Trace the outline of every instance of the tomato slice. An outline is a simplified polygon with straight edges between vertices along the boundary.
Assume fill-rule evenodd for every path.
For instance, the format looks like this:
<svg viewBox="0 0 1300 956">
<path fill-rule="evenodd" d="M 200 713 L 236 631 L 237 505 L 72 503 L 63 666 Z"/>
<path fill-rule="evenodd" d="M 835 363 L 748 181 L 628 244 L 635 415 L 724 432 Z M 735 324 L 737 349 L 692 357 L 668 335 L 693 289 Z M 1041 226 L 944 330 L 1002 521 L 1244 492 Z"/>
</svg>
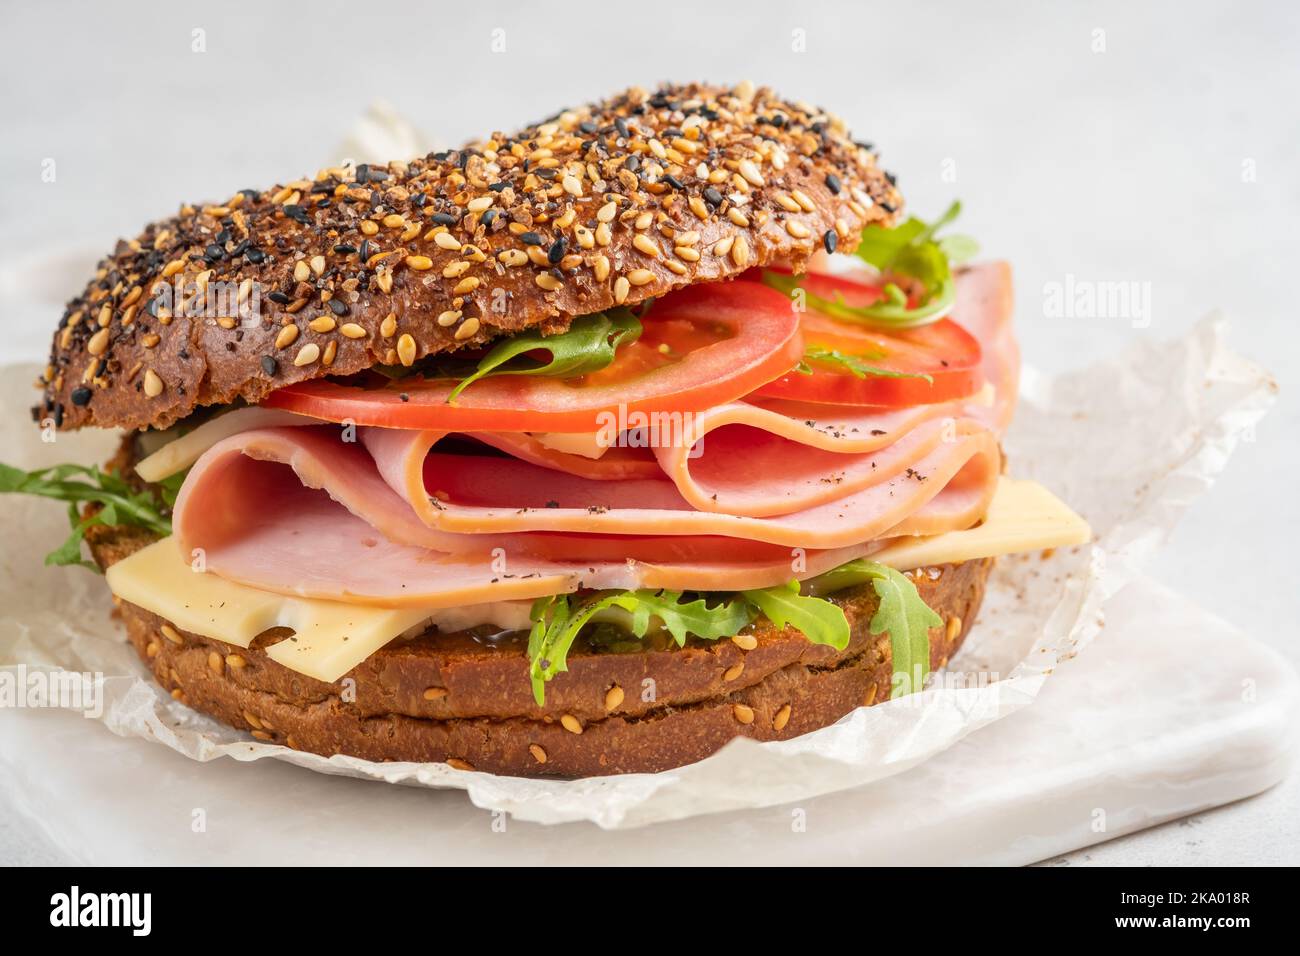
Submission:
<svg viewBox="0 0 1300 956">
<path fill-rule="evenodd" d="M 568 380 L 539 376 L 489 376 L 464 389 L 452 405 L 447 400 L 456 380 L 408 377 L 371 388 L 329 379 L 294 383 L 269 395 L 262 404 L 333 422 L 351 421 L 359 425 L 454 431 L 499 431 L 592 432 L 635 413 L 694 413 L 744 396 L 795 367 L 804 353 L 797 317 L 783 294 L 753 282 L 733 282 L 686 287 L 658 300 L 643 320 L 643 334 L 638 341 L 622 348 L 612 364 L 599 372 Z"/>
<path fill-rule="evenodd" d="M 975 394 L 983 385 L 980 343 L 958 324 L 946 318 L 930 324 L 906 330 L 889 331 L 839 320 L 813 310 L 802 313 L 800 325 L 805 348 L 815 354 L 818 349 L 833 352 L 865 365 L 910 377 L 888 377 L 867 373 L 858 378 L 842 363 L 808 359 L 811 375 L 795 370 L 755 390 L 757 396 L 830 404 L 904 406 L 942 402 Z M 884 296 L 882 289 L 837 276 L 812 274 L 801 277 L 800 282 L 815 297 L 831 300 L 838 294 L 848 305 L 858 307 L 871 304 Z"/>
</svg>

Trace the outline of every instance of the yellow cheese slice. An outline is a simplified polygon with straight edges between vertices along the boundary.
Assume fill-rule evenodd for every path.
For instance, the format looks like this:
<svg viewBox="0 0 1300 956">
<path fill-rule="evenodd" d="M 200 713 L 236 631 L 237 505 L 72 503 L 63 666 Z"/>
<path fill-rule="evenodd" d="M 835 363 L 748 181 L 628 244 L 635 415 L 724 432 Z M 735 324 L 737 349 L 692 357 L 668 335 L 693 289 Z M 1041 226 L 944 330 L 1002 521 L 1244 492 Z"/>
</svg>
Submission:
<svg viewBox="0 0 1300 956">
<path fill-rule="evenodd" d="M 261 633 L 273 627 L 290 627 L 296 634 L 268 648 L 269 657 L 296 671 L 332 683 L 400 634 L 431 619 L 427 609 L 393 609 L 283 596 L 227 581 L 211 573 L 193 571 L 171 537 L 160 540 L 110 567 L 106 574 L 110 589 L 117 597 L 161 616 L 180 629 L 246 648 Z"/>
<path fill-rule="evenodd" d="M 193 465 L 201 455 L 218 442 L 234 434 L 257 428 L 282 426 L 319 424 L 318 421 L 286 411 L 249 406 L 221 414 L 189 432 L 169 442 L 136 464 L 136 473 L 147 482 L 159 482 Z"/>
<path fill-rule="evenodd" d="M 1091 529 L 1085 521 L 1038 482 L 1003 478 L 999 482 L 985 520 L 975 528 L 930 536 L 898 539 L 871 556 L 871 560 L 902 570 L 1015 553 L 1083 544 L 1091 540 Z"/>
<path fill-rule="evenodd" d="M 488 622 L 503 629 L 527 628 L 529 601 L 504 601 L 444 610 L 385 608 L 280 595 L 259 590 L 194 570 L 171 537 L 160 540 L 107 569 L 108 586 L 117 597 L 161 616 L 180 629 L 246 648 L 260 633 L 274 627 L 292 628 L 294 635 L 268 648 L 268 657 L 295 671 L 332 684 L 397 636 L 431 623 L 451 632 Z M 986 520 L 976 528 L 927 537 L 898 539 L 871 558 L 901 570 L 1018 552 L 1082 544 L 1091 539 L 1089 525 L 1038 483 L 1001 478 Z"/>
</svg>

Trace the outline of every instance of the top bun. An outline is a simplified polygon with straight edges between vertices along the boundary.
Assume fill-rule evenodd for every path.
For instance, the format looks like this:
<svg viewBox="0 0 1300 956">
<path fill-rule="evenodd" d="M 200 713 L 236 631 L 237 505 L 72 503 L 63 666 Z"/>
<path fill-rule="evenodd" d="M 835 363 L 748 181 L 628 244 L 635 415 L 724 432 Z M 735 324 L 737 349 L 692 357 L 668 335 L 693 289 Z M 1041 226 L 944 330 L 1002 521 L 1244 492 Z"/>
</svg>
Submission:
<svg viewBox="0 0 1300 956">
<path fill-rule="evenodd" d="M 519 131 L 407 162 L 328 169 L 260 193 L 248 189 L 217 205 L 183 206 L 177 215 L 118 245 L 59 321 L 37 416 L 61 427 L 166 427 L 203 405 L 258 401 L 289 382 L 357 372 L 376 364 L 409 364 L 424 355 L 477 345 L 522 329 L 563 330 L 572 317 L 642 300 L 695 282 L 727 279 L 753 266 L 780 263 L 799 269 L 819 249 L 853 250 L 867 222 L 893 223 L 902 199 L 868 145 L 855 143 L 838 117 L 743 83 L 731 89 L 697 84 L 628 91 Z"/>
</svg>

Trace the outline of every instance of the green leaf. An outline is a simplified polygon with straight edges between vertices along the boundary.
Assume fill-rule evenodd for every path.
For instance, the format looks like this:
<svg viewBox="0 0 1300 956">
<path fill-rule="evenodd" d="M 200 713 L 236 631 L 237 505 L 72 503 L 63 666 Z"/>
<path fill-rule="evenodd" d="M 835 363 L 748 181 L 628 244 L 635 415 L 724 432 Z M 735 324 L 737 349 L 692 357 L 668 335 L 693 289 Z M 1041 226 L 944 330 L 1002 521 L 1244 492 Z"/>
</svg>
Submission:
<svg viewBox="0 0 1300 956">
<path fill-rule="evenodd" d="M 861 357 L 848 355 L 834 349 L 829 349 L 819 346 L 808 346 L 804 353 L 804 362 L 817 362 L 842 368 L 858 379 L 864 379 L 868 376 L 890 378 L 911 378 L 922 379 L 932 384 L 933 380 L 932 376 L 922 373 L 908 373 L 870 365 L 862 361 Z"/>
<path fill-rule="evenodd" d="M 897 282 L 885 282 L 885 299 L 867 306 L 849 306 L 839 294 L 829 301 L 803 290 L 808 305 L 838 320 L 898 329 L 910 328 L 936 321 L 947 314 L 955 301 L 956 290 L 950 266 L 967 260 L 979 252 L 974 239 L 963 236 L 936 237 L 936 232 L 956 219 L 961 209 L 960 202 L 953 202 L 937 220 L 929 224 L 914 217 L 893 228 L 872 224 L 864 228 L 856 255 L 879 271 L 885 279 L 903 279 L 906 285 L 919 290 L 916 304 L 910 307 Z M 801 287 L 796 277 L 764 271 L 764 282 L 788 294 Z"/>
<path fill-rule="evenodd" d="M 638 638 L 643 638 L 656 621 L 671 634 L 680 647 L 689 635 L 714 640 L 735 635 L 753 621 L 754 612 L 743 598 L 735 598 L 710 606 L 704 597 L 683 603 L 681 591 L 636 590 L 619 592 L 599 592 L 579 606 L 570 608 L 567 596 L 544 597 L 535 602 L 529 614 L 533 622 L 529 639 L 530 674 L 534 697 L 540 707 L 544 702 L 545 684 L 558 673 L 567 672 L 567 655 L 582 628 L 596 618 L 605 619 L 609 611 L 623 612 L 612 621 L 621 624 Z"/>
<path fill-rule="evenodd" d="M 622 308 L 575 318 L 566 332 L 548 336 L 536 331 L 525 332 L 506 339 L 489 351 L 479 362 L 476 370 L 457 385 L 447 399 L 451 402 L 472 383 L 490 375 L 541 375 L 570 378 L 594 372 L 606 367 L 614 360 L 618 345 L 638 339 L 643 329 L 639 320 L 629 309 Z M 551 357 L 548 363 L 541 363 L 528 357 L 528 353 L 539 350 L 547 351 Z"/>
<path fill-rule="evenodd" d="M 913 582 L 898 570 L 864 559 L 858 559 L 810 580 L 807 584 L 814 593 L 827 594 L 870 581 L 881 602 L 870 623 L 870 633 L 874 635 L 889 632 L 894 674 L 892 697 L 899 697 L 920 689 L 929 671 L 930 652 L 929 629 L 942 625 L 942 620 L 921 598 Z"/>
<path fill-rule="evenodd" d="M 68 538 L 45 558 L 47 565 L 78 564 L 97 571 L 95 563 L 81 559 L 81 544 L 87 529 L 93 525 L 133 525 L 143 527 L 161 536 L 171 534 L 171 523 L 167 515 L 184 475 L 173 476 L 156 495 L 152 490 L 135 491 L 120 475 L 102 472 L 98 467 L 67 464 L 26 472 L 8 465 L 0 464 L 0 493 L 23 493 L 67 502 L 71 532 Z M 95 514 L 83 518 L 81 507 L 84 503 L 100 506 Z"/>
<path fill-rule="evenodd" d="M 801 595 L 799 582 L 793 580 L 786 585 L 765 589 L 744 592 L 745 596 L 777 627 L 791 626 L 800 631 L 812 643 L 829 645 L 841 651 L 849 644 L 850 630 L 846 616 L 839 606 L 823 599 Z"/>
<path fill-rule="evenodd" d="M 893 697 L 918 689 L 929 671 L 929 629 L 941 625 L 941 620 L 921 599 L 910 579 L 893 569 L 861 558 L 805 582 L 806 594 L 797 580 L 778 587 L 746 591 L 728 597 L 702 594 L 685 601 L 681 592 L 645 590 L 594 593 L 580 604 L 571 605 L 568 595 L 541 598 L 532 605 L 528 652 L 533 693 L 539 706 L 544 703 L 545 685 L 555 674 L 567 672 L 567 656 L 583 627 L 595 622 L 615 624 L 640 640 L 658 625 L 669 632 L 680 647 L 692 635 L 709 641 L 736 636 L 761 613 L 778 628 L 793 627 L 813 643 L 825 644 L 842 651 L 850 641 L 850 626 L 841 606 L 820 596 L 870 581 L 881 601 L 868 627 L 873 635 L 889 632 L 894 662 Z"/>
<path fill-rule="evenodd" d="M 689 633 L 708 641 L 734 636 L 753 621 L 755 613 L 746 601 L 739 597 L 710 606 L 706 596 L 683 603 L 681 591 L 636 590 L 619 595 L 613 599 L 610 606 L 630 613 L 632 622 L 630 629 L 635 636 L 644 637 L 653 622 L 668 630 L 678 645 L 683 647 Z"/>
</svg>

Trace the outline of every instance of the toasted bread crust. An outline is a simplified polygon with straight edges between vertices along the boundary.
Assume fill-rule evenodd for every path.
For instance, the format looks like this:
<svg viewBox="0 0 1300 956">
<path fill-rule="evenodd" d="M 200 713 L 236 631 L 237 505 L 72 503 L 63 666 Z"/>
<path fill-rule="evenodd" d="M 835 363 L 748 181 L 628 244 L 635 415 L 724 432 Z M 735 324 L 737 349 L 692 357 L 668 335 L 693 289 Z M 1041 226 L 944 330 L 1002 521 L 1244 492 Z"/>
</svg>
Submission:
<svg viewBox="0 0 1300 956">
<path fill-rule="evenodd" d="M 500 133 L 463 149 L 381 167 L 335 168 L 261 192 L 243 191 L 220 205 L 189 206 L 116 249 L 64 314 L 54 339 L 44 398 L 34 415 L 62 428 L 167 426 L 202 405 L 258 401 L 282 385 L 468 347 L 527 328 L 563 330 L 572 317 L 642 300 L 694 282 L 727 279 L 750 267 L 781 261 L 797 268 L 823 246 L 850 251 L 868 222 L 892 222 L 902 199 L 869 150 L 853 142 L 839 119 L 806 105 L 783 102 L 767 89 L 696 86 L 634 89 L 508 136 Z M 182 304 L 202 289 L 203 314 L 187 315 Z"/>
<path fill-rule="evenodd" d="M 247 649 L 172 628 L 180 642 L 163 635 L 161 618 L 132 604 L 119 605 L 129 638 L 160 684 L 185 704 L 262 739 L 325 755 L 343 753 L 374 760 L 451 761 L 457 765 L 504 774 L 574 776 L 665 770 L 704 758 L 738 735 L 761 740 L 788 739 L 832 723 L 856 707 L 888 699 L 893 675 L 888 637 L 867 633 L 878 600 L 870 588 L 858 588 L 840 597 L 851 626 L 851 644 L 842 652 L 809 643 L 800 633 L 762 622 L 754 628 L 755 647 L 746 651 L 732 641 L 692 642 L 688 646 L 623 653 L 574 652 L 567 671 L 548 684 L 544 708 L 532 701 L 523 646 L 482 644 L 468 634 L 427 635 L 387 645 L 334 685 L 313 680 L 267 658 L 264 637 Z M 931 633 L 931 666 L 939 669 L 960 646 L 980 605 L 992 559 L 925 569 L 913 575 L 922 597 L 946 622 Z M 101 526 L 88 535 L 96 560 L 107 566 L 148 542 L 148 535 Z"/>
</svg>

